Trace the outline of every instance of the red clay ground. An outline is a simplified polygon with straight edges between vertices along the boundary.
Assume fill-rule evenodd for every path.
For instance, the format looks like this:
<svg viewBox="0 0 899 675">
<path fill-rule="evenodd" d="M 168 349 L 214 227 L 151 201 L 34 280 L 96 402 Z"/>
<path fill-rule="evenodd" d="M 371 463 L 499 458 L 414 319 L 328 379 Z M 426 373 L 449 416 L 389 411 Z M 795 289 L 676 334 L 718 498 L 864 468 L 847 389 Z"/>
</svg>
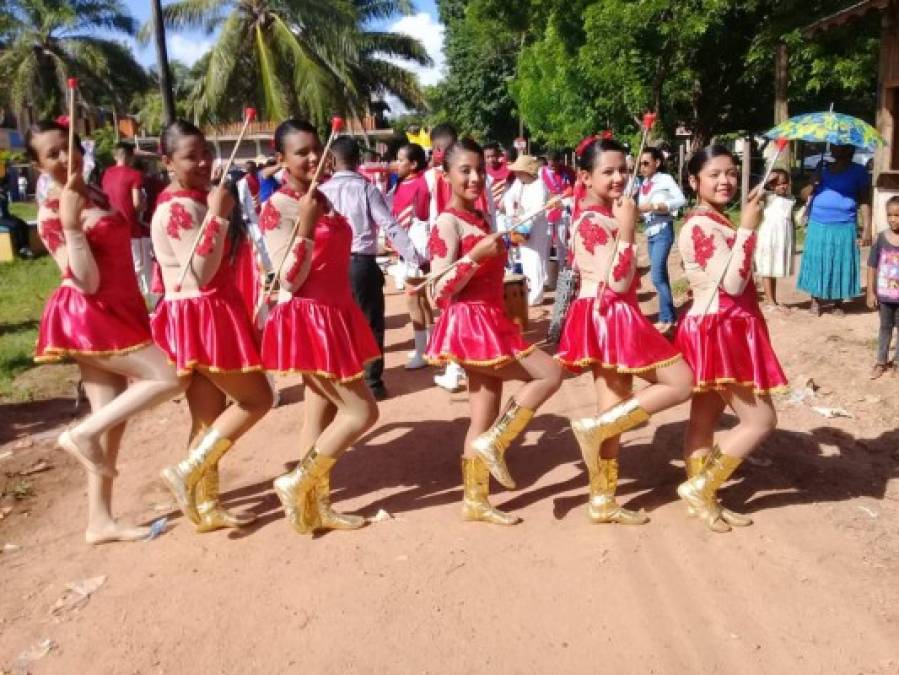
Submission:
<svg viewBox="0 0 899 675">
<path fill-rule="evenodd" d="M 515 529 L 461 522 L 458 456 L 466 425 L 466 394 L 449 395 L 429 385 L 433 370 L 406 373 L 401 367 L 412 336 L 396 294 L 390 297 L 386 380 L 393 396 L 381 406 L 381 423 L 339 464 L 332 476 L 337 507 L 373 516 L 382 508 L 394 517 L 358 531 L 303 538 L 286 527 L 270 482 L 296 459 L 303 390 L 297 380 L 281 380 L 283 403 L 246 436 L 223 464 L 226 504 L 258 512 L 259 523 L 247 531 L 197 535 L 179 514 L 171 513 L 169 532 L 152 542 L 88 547 L 82 540 L 85 512 L 83 474 L 69 458 L 51 450 L 52 438 L 71 418 L 71 401 L 63 395 L 40 403 L 0 406 L 0 463 L 8 491 L 32 492 L 21 499 L 3 498 L 12 511 L 0 522 L 0 543 L 22 547 L 0 554 L 0 669 L 49 673 L 464 672 L 805 673 L 897 673 L 899 663 L 899 377 L 868 382 L 877 319 L 860 309 L 845 318 L 768 314 L 775 344 L 794 385 L 812 377 L 819 388 L 812 404 L 777 400 L 781 427 L 722 493 L 728 506 L 753 514 L 755 526 L 725 535 L 712 534 L 688 518 L 674 491 L 683 474 L 679 458 L 686 406 L 657 416 L 650 426 L 626 434 L 620 495 L 630 508 L 646 508 L 653 521 L 644 527 L 596 526 L 585 518 L 586 478 L 567 420 L 592 410 L 589 377 L 572 378 L 539 415 L 509 459 L 520 490 L 496 495 L 496 504 L 525 518 Z M 116 491 L 119 514 L 143 522 L 171 512 L 171 502 L 156 476 L 161 467 L 181 457 L 189 425 L 185 403 L 170 403 L 133 421 L 126 438 Z M 104 575 L 107 580 L 80 609 L 49 614 L 67 583 Z M 47 638 L 55 645 L 47 655 L 26 665 L 16 657 Z M 824 419 L 809 405 L 846 408 L 854 418 Z M 24 478 L 17 474 L 45 458 L 53 468 Z M 542 339 L 546 321 L 532 324 L 531 339 Z"/>
</svg>

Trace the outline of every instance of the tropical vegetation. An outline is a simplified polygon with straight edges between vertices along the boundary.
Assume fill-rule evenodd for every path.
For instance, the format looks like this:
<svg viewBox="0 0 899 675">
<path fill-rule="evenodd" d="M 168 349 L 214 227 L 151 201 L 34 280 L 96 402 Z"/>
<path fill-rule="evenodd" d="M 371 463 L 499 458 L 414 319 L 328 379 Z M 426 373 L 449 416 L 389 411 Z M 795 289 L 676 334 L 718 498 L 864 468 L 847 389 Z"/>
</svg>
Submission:
<svg viewBox="0 0 899 675">
<path fill-rule="evenodd" d="M 254 103 L 263 119 L 279 119 L 298 114 L 320 123 L 336 112 L 363 116 L 372 98 L 391 94 L 411 108 L 424 104 L 416 78 L 396 61 L 427 65 L 431 62 L 421 42 L 405 35 L 368 29 L 372 21 L 413 11 L 410 0 L 336 0 L 324 3 L 319 0 L 179 0 L 163 6 L 164 24 L 170 29 L 196 28 L 219 33 L 205 66 L 205 73 L 189 95 L 189 106 L 195 118 L 214 121 L 239 119 L 241 106 Z M 141 37 L 148 40 L 152 26 L 144 26 Z"/>
</svg>

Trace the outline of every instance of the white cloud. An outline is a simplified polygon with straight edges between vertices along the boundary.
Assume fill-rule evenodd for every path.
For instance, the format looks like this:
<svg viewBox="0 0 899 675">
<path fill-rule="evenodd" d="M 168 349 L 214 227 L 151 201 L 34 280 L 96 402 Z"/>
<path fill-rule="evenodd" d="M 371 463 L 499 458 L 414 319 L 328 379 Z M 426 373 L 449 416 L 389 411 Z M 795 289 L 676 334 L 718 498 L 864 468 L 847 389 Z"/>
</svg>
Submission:
<svg viewBox="0 0 899 675">
<path fill-rule="evenodd" d="M 405 16 L 399 19 L 387 28 L 391 32 L 405 34 L 418 39 L 422 42 L 433 62 L 432 66 L 424 67 L 404 61 L 394 60 L 399 64 L 416 73 L 422 85 L 433 85 L 442 79 L 444 74 L 445 60 L 443 49 L 445 28 L 436 18 L 424 11 L 413 15 Z"/>
<path fill-rule="evenodd" d="M 211 38 L 203 39 L 199 39 L 195 37 L 187 37 L 181 34 L 173 33 L 170 32 L 167 36 L 167 49 L 170 60 L 177 60 L 189 66 L 191 66 L 213 47 L 214 42 Z"/>
</svg>

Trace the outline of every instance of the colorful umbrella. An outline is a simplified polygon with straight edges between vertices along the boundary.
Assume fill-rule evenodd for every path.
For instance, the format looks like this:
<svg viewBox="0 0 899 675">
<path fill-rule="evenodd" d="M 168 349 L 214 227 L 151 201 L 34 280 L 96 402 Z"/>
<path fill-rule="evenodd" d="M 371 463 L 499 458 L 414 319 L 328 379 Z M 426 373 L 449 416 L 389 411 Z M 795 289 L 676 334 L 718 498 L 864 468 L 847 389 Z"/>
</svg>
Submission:
<svg viewBox="0 0 899 675">
<path fill-rule="evenodd" d="M 783 138 L 836 145 L 850 145 L 871 150 L 885 144 L 883 137 L 870 125 L 852 116 L 831 112 L 819 112 L 795 116 L 779 124 L 763 135 L 771 139 Z"/>
</svg>

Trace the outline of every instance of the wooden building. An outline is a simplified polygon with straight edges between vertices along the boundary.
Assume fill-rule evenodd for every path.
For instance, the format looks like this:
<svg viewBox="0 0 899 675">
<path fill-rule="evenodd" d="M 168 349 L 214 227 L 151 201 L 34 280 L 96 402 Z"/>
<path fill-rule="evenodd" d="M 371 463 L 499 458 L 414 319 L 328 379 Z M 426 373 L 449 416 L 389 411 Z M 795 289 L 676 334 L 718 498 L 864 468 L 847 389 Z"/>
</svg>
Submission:
<svg viewBox="0 0 899 675">
<path fill-rule="evenodd" d="M 886 141 L 886 145 L 878 150 L 874 158 L 873 177 L 874 184 L 873 215 L 876 232 L 886 228 L 885 203 L 888 198 L 899 193 L 899 50 L 899 0 L 864 0 L 813 23 L 803 31 L 808 37 L 848 23 L 874 12 L 881 12 L 881 35 L 876 116 L 876 127 Z"/>
</svg>

